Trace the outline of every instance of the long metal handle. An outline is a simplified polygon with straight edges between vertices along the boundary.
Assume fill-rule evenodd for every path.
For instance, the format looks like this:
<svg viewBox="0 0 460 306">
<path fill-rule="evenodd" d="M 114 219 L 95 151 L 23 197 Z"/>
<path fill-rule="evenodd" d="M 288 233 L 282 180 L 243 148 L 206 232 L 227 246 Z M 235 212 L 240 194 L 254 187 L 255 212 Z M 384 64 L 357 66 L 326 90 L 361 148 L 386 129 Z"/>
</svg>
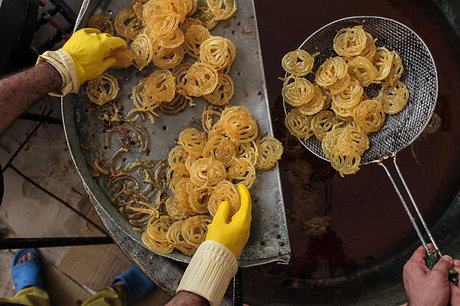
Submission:
<svg viewBox="0 0 460 306">
<path fill-rule="evenodd" d="M 405 201 L 399 189 L 387 167 L 383 164 L 383 160 L 376 161 L 376 163 L 383 167 L 395 190 L 400 199 L 407 214 L 419 238 L 427 252 L 427 253 L 431 253 L 416 222 Z M 394 166 L 411 201 L 412 205 L 416 212 L 418 217 L 424 228 L 428 236 L 436 251 L 442 256 L 436 243 L 428 227 L 425 222 L 419 209 L 408 187 L 396 162 L 396 153 L 392 153 L 393 162 Z"/>
<path fill-rule="evenodd" d="M 238 269 L 237 273 L 233 279 L 233 306 L 242 306 L 243 304 L 243 272 L 241 268 L 238 268 Z"/>
</svg>

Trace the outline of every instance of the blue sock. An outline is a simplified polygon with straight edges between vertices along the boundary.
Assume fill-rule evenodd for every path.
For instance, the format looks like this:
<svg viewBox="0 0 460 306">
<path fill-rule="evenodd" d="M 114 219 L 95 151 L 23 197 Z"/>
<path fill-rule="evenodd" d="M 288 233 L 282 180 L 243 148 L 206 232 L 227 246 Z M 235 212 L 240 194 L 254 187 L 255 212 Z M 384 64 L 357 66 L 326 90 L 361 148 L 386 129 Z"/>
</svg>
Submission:
<svg viewBox="0 0 460 306">
<path fill-rule="evenodd" d="M 133 265 L 130 269 L 125 271 L 113 280 L 111 285 L 119 281 L 122 281 L 126 284 L 128 300 L 128 304 L 133 302 L 144 296 L 151 291 L 156 288 L 156 285 L 140 271 L 137 267 Z"/>
</svg>

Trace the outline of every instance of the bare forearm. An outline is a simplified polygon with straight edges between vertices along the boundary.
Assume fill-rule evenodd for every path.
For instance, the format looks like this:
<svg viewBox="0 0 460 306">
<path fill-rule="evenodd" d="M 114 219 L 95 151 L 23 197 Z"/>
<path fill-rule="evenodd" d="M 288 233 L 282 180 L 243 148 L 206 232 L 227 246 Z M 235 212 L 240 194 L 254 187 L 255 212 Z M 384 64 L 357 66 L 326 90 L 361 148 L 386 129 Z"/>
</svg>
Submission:
<svg viewBox="0 0 460 306">
<path fill-rule="evenodd" d="M 190 292 L 182 291 L 177 294 L 166 306 L 208 306 L 209 302 L 204 298 L 200 296 Z"/>
<path fill-rule="evenodd" d="M 0 109 L 3 115 L 0 124 L 0 132 L 2 132 L 19 116 L 40 98 L 50 92 L 59 89 L 61 86 L 61 77 L 55 68 L 47 63 L 45 62 L 27 70 L 5 78 L 0 80 Z"/>
</svg>

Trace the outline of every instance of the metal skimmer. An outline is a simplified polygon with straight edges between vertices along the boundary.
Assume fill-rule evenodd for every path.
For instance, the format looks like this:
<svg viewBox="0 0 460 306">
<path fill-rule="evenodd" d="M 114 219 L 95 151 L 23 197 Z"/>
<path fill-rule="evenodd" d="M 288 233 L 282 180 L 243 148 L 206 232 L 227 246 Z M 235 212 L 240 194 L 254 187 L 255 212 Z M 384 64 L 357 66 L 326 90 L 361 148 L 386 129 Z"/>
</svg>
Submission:
<svg viewBox="0 0 460 306">
<path fill-rule="evenodd" d="M 424 130 L 432 116 L 436 103 L 438 91 L 438 79 L 435 64 L 431 54 L 426 45 L 416 33 L 406 26 L 392 19 L 370 16 L 358 16 L 337 20 L 322 27 L 305 40 L 299 48 L 304 49 L 311 54 L 320 53 L 315 59 L 314 71 L 328 58 L 336 55 L 333 50 L 333 39 L 338 31 L 343 28 L 363 25 L 365 30 L 377 39 L 376 44 L 398 52 L 403 62 L 405 70 L 401 78 L 410 92 L 410 96 L 407 106 L 398 114 L 387 116 L 384 130 L 369 135 L 370 147 L 364 154 L 361 161 L 361 165 L 376 163 L 383 167 L 402 203 L 423 245 L 429 254 L 431 253 L 419 228 L 409 208 L 391 174 L 387 167 L 383 164 L 383 160 L 392 157 L 394 166 L 400 178 L 414 208 L 430 240 L 433 244 L 436 252 L 440 255 L 439 249 L 414 200 L 396 163 L 396 153 L 410 145 Z M 306 140 L 300 140 L 305 147 L 320 158 L 327 160 L 322 151 L 320 142 L 313 136 Z M 366 91 L 369 97 L 374 97 L 378 94 L 379 86 L 370 86 Z M 291 109 L 290 105 L 284 103 L 286 113 Z"/>
</svg>

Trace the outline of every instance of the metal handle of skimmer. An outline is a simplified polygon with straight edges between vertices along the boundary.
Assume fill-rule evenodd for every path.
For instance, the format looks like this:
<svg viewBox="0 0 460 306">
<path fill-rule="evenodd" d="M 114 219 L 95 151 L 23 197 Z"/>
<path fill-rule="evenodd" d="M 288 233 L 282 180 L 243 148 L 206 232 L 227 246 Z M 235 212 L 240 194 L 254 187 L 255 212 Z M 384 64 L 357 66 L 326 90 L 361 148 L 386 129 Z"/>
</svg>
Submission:
<svg viewBox="0 0 460 306">
<path fill-rule="evenodd" d="M 427 225 L 424 220 L 422 215 L 408 187 L 398 166 L 396 162 L 396 153 L 393 153 L 392 156 L 394 167 L 400 179 L 416 213 L 426 233 L 434 247 L 434 251 L 429 249 L 421 231 L 416 222 L 394 179 L 387 167 L 383 164 L 383 160 L 378 160 L 374 162 L 383 167 L 397 194 L 415 230 L 427 253 L 427 257 L 426 262 L 428 268 L 432 269 L 442 255 Z M 449 280 L 458 286 L 458 274 L 454 268 L 449 271 Z"/>
<path fill-rule="evenodd" d="M 383 160 L 377 160 L 376 163 L 384 168 L 385 172 L 390 180 L 410 220 L 419 238 L 428 254 L 430 251 L 420 230 L 410 210 L 399 189 L 390 172 L 387 167 L 383 164 Z M 428 236 L 436 251 L 442 256 L 436 243 L 428 227 L 425 222 L 419 209 L 408 187 L 396 162 L 396 153 L 393 153 L 392 156 L 394 166 L 405 189 L 407 194 L 411 201 L 413 207 Z"/>
</svg>

